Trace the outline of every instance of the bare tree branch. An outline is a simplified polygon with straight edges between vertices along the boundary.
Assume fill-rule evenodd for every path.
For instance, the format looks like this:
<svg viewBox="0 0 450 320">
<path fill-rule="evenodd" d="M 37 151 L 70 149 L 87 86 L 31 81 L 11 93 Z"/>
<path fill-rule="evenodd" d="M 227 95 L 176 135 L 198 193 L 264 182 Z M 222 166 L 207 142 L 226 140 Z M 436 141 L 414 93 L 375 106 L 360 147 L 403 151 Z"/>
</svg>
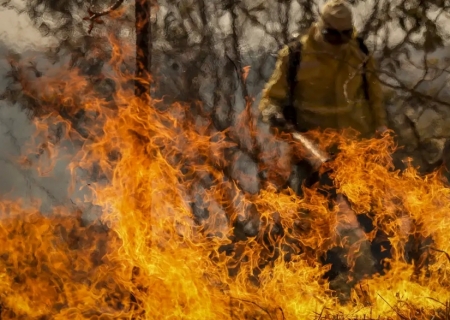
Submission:
<svg viewBox="0 0 450 320">
<path fill-rule="evenodd" d="M 91 21 L 88 31 L 89 35 L 92 31 L 95 23 L 99 24 L 103 24 L 103 22 L 100 18 L 103 16 L 109 15 L 111 13 L 116 10 L 123 4 L 124 0 L 117 0 L 115 3 L 106 9 L 102 11 L 97 12 L 92 10 L 92 7 L 88 9 L 88 12 L 89 16 L 82 19 L 85 20 Z"/>
</svg>

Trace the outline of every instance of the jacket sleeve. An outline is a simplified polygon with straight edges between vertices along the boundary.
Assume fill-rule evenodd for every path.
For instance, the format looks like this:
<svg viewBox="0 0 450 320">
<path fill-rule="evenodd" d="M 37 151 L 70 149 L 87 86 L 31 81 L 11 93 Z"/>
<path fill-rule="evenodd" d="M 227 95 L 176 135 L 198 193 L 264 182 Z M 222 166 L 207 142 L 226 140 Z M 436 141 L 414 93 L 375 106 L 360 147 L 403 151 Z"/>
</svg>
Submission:
<svg viewBox="0 0 450 320">
<path fill-rule="evenodd" d="M 278 112 L 282 112 L 282 107 L 288 96 L 288 89 L 287 76 L 289 48 L 286 46 L 278 52 L 278 55 L 276 65 L 271 77 L 264 88 L 259 106 L 259 110 L 261 113 L 262 121 L 268 123 L 272 115 Z"/>
<path fill-rule="evenodd" d="M 378 78 L 376 64 L 372 56 L 367 60 L 367 70 L 366 75 L 367 77 L 369 94 L 370 104 L 373 111 L 375 122 L 376 127 L 387 126 L 387 115 L 384 103 L 383 91 L 380 82 Z"/>
</svg>

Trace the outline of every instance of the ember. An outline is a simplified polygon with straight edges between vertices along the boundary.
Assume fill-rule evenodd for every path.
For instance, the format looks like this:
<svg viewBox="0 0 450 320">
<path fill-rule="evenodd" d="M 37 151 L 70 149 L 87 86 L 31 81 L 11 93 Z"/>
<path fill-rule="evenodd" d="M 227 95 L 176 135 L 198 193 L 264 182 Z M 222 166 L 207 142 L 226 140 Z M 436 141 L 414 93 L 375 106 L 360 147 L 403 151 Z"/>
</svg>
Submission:
<svg viewBox="0 0 450 320">
<path fill-rule="evenodd" d="M 62 105 L 72 114 L 82 111 L 96 117 L 83 128 L 86 135 L 56 114 L 38 117 L 33 154 L 47 155 L 51 166 L 58 160 L 58 142 L 53 139 L 54 128 L 66 133 L 60 139 L 81 142 L 82 147 L 67 169 L 72 171 L 75 180 L 85 179 L 84 187 L 91 190 L 92 198 L 83 200 L 101 208 L 101 216 L 95 224 L 85 224 L 80 211 L 62 207 L 56 208 L 50 216 L 41 215 L 38 202 L 29 210 L 21 202 L 1 201 L 0 216 L 1 317 L 7 319 L 321 319 L 327 318 L 404 319 L 444 319 L 448 317 L 450 253 L 450 189 L 445 186 L 438 172 L 421 177 L 412 166 L 400 173 L 394 170 L 391 155 L 395 148 L 394 139 L 388 133 L 378 139 L 357 141 L 353 132 L 310 132 L 304 135 L 326 150 L 337 144 L 342 151 L 334 158 L 323 164 L 323 170 L 330 173 L 336 192 L 346 197 L 350 205 L 343 209 L 355 211 L 357 219 L 370 218 L 373 224 L 372 229 L 354 235 L 359 239 L 349 253 L 339 254 L 339 258 L 351 269 L 362 250 L 363 243 L 377 239 L 381 233 L 385 241 L 377 251 L 390 253 L 377 274 L 363 274 L 353 286 L 348 303 L 342 305 L 330 286 L 330 265 L 323 261 L 338 247 L 344 247 L 352 235 L 341 231 L 354 221 L 341 222 L 343 207 L 319 190 L 320 184 L 306 190 L 303 199 L 268 182 L 258 193 L 243 192 L 237 180 L 227 174 L 229 151 L 236 146 L 229 138 L 230 132 L 211 131 L 206 113 L 202 121 L 190 118 L 188 105 L 176 103 L 163 112 L 161 102 L 148 97 L 143 102 L 125 85 L 134 78 L 120 69 L 123 51 L 111 37 L 115 55 L 110 62 L 115 67 L 114 82 L 117 90 L 109 101 L 102 99 L 76 71 L 49 77 L 43 76 L 24 89 L 28 95 L 46 103 L 49 109 L 54 105 Z M 260 157 L 277 159 L 280 142 L 267 134 Z M 286 166 L 281 159 L 265 166 L 269 176 Z M 255 133 L 238 127 L 238 132 L 250 147 Z M 247 109 L 239 118 L 248 125 Z M 354 272 L 342 281 L 352 283 Z M 42 164 L 38 169 L 45 173 L 50 169 Z M 299 145 L 295 150 L 300 154 L 304 151 Z"/>
</svg>

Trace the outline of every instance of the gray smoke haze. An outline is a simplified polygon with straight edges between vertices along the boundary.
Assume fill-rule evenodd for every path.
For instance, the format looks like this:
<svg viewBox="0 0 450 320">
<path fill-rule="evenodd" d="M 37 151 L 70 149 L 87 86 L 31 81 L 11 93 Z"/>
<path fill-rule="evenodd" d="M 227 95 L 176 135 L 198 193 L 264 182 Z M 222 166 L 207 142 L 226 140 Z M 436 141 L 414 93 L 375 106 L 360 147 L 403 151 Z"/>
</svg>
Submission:
<svg viewBox="0 0 450 320">
<path fill-rule="evenodd" d="M 74 199 L 83 196 L 83 192 L 68 196 L 67 191 L 71 177 L 67 167 L 71 154 L 75 153 L 74 147 L 68 144 L 58 146 L 60 152 L 66 156 L 59 160 L 53 172 L 47 177 L 40 177 L 34 169 L 24 169 L 17 164 L 16 158 L 25 152 L 25 146 L 34 132 L 34 128 L 24 112 L 20 110 L 20 105 L 11 105 L 1 100 L 0 110 L 0 197 L 14 199 L 20 198 L 29 201 L 33 198 L 43 199 L 42 210 L 47 211 L 54 205 L 74 206 L 73 201 L 78 207 L 83 205 Z M 51 39 L 42 37 L 38 30 L 34 28 L 26 15 L 19 15 L 13 10 L 2 10 L 0 14 L 0 57 L 4 56 L 8 49 L 13 49 L 23 53 L 28 52 L 33 55 L 39 53 L 43 54 L 51 43 Z M 263 33 L 255 28 L 245 28 L 243 41 L 245 49 L 257 48 L 261 46 L 272 47 L 270 41 L 264 38 Z M 370 11 L 372 4 L 370 0 L 355 9 L 355 22 L 358 27 Z M 243 155 L 235 166 L 249 175 L 254 177 L 256 170 L 255 165 L 250 163 Z M 264 79 L 252 79 L 250 74 L 248 81 L 256 83 L 250 93 L 255 99 L 255 104 L 258 103 L 260 90 Z M 0 59 L 0 88 L 4 88 L 7 84 L 5 76 L 8 71 L 8 66 L 3 58 Z M 208 79 L 204 79 L 205 89 L 202 95 L 206 102 L 212 103 L 212 86 L 208 84 Z M 414 75 L 418 77 L 422 75 L 421 70 L 405 70 L 399 77 L 414 79 Z M 230 16 L 225 16 L 219 19 L 220 25 L 226 32 L 230 25 Z M 264 76 L 268 77 L 275 61 L 274 56 L 264 68 Z M 242 111 L 246 103 L 238 96 L 235 102 L 236 111 Z M 250 178 L 247 189 L 253 193 L 257 188 L 257 183 Z M 435 55 L 441 57 L 448 54 L 448 49 L 443 49 Z M 290 15 L 294 16 L 299 13 L 294 1 L 294 7 Z M 167 12 L 162 5 L 159 15 L 164 16 Z M 447 74 L 439 78 L 440 82 L 447 82 Z M 38 58 L 38 62 L 44 63 L 45 57 Z M 317 9 L 325 1 L 317 1 Z M 449 19 L 443 16 L 442 20 L 442 24 Z M 394 38 L 400 35 L 393 33 Z"/>
<path fill-rule="evenodd" d="M 37 130 L 27 115 L 18 104 L 13 105 L 4 101 L 0 101 L 0 199 L 16 200 L 21 199 L 25 206 L 30 205 L 32 200 L 40 199 L 42 212 L 50 212 L 53 206 L 64 206 L 70 208 L 80 208 L 89 215 L 89 206 L 86 208 L 81 200 L 87 193 L 86 188 L 81 191 L 77 191 L 69 195 L 68 192 L 71 181 L 71 174 L 67 168 L 71 158 L 77 151 L 75 146 L 65 141 L 55 147 L 60 155 L 54 169 L 45 176 L 41 176 L 34 166 L 26 168 L 19 164 L 19 157 L 29 154 L 30 146 L 37 146 L 31 143 L 32 139 Z M 36 29 L 32 27 L 26 15 L 18 15 L 13 10 L 0 11 L 0 87 L 3 91 L 9 82 L 5 77 L 10 68 L 6 61 L 5 55 L 10 48 L 22 53 L 24 57 L 33 56 L 41 67 L 47 64 L 43 55 L 50 42 L 48 38 L 43 38 Z M 33 162 L 37 161 L 37 157 L 30 157 Z"/>
<path fill-rule="evenodd" d="M 78 150 L 68 141 L 62 141 L 56 145 L 58 157 L 55 167 L 44 177 L 40 176 L 36 169 L 36 165 L 26 168 L 20 166 L 17 160 L 28 151 L 27 144 L 35 132 L 35 128 L 19 105 L 13 105 L 0 101 L 0 199 L 21 199 L 25 205 L 30 204 L 33 199 L 38 199 L 42 202 L 40 210 L 44 213 L 50 213 L 55 205 L 82 211 L 85 222 L 91 222 L 100 216 L 102 209 L 92 205 L 89 201 L 83 201 L 90 194 L 85 181 L 78 181 L 75 187 L 75 192 L 69 192 L 72 176 L 68 166 Z M 22 57 L 34 57 L 41 71 L 45 73 L 51 69 L 59 69 L 58 65 L 49 65 L 44 55 L 52 41 L 43 37 L 33 28 L 25 15 L 19 16 L 14 11 L 1 11 L 0 19 L 0 58 L 10 49 L 20 52 Z M 251 72 L 247 78 L 248 92 L 254 99 L 254 111 L 259 102 L 261 90 L 266 80 L 270 77 L 276 58 L 277 44 L 273 40 L 268 40 L 257 27 L 243 28 L 243 65 L 260 68 L 259 73 Z M 230 175 L 243 191 L 253 194 L 258 193 L 260 186 L 258 175 L 258 166 L 250 156 L 241 150 L 233 155 L 233 164 L 230 169 Z M 169 57 L 156 42 L 153 53 L 153 65 L 163 66 L 164 75 L 173 80 L 173 87 L 169 91 L 177 99 L 177 92 L 182 96 L 186 86 L 179 82 L 183 79 L 182 73 L 187 71 L 182 68 L 170 68 L 183 56 Z M 204 71 L 205 77 L 196 79 L 200 84 L 200 96 L 205 105 L 215 105 L 214 87 L 214 75 Z M 258 218 L 253 218 L 249 209 L 244 215 L 239 217 L 236 229 L 248 236 L 256 235 L 260 226 Z M 362 242 L 365 234 L 357 221 L 356 224 L 337 226 L 337 233 L 341 236 L 348 236 L 353 243 Z M 214 223 L 214 230 L 228 231 L 227 214 L 219 204 L 211 203 L 210 208 L 215 214 L 213 219 L 207 223 Z M 203 209 L 203 186 L 198 186 L 194 198 L 193 213 L 198 221 L 208 220 L 209 213 Z M 366 18 L 366 13 L 370 12 L 372 7 L 369 1 L 355 9 L 355 21 L 357 29 Z M 238 84 L 232 103 L 235 113 L 241 113 L 246 105 L 242 90 Z M 398 73 L 397 77 L 415 82 L 423 76 L 423 70 L 411 68 Z M 448 74 L 444 74 L 429 82 L 423 82 L 419 89 L 426 91 L 431 87 L 447 82 Z M 9 67 L 4 58 L 0 62 L 0 89 L 8 85 L 6 77 Z M 361 247 L 365 266 L 373 266 L 374 260 L 369 248 L 366 244 Z M 226 33 L 230 30 L 231 17 L 226 15 L 219 19 L 220 26 Z M 279 163 L 288 147 L 284 145 L 279 145 L 279 159 L 258 159 L 264 161 Z M 439 59 L 448 56 L 448 48 L 439 50 L 429 57 Z M 422 58 L 416 49 L 412 49 L 412 59 L 419 65 Z M 378 39 L 369 39 L 370 48 L 376 51 L 376 42 L 383 37 L 382 31 Z M 274 145 L 264 145 L 260 140 L 262 151 L 273 153 Z M 393 32 L 391 41 L 403 38 L 400 32 Z M 295 5 L 291 13 L 293 17 L 299 12 Z M 163 16 L 168 12 L 162 7 L 159 15 Z M 260 57 L 267 58 L 267 51 L 273 55 L 263 61 Z M 262 126 L 261 131 L 268 133 L 267 126 Z M 34 156 L 31 162 L 37 162 L 41 160 Z M 345 260 L 343 255 L 339 254 L 339 259 Z M 318 1 L 316 10 L 323 2 Z M 282 26 L 270 25 L 275 29 Z M 229 82 L 238 80 L 222 79 Z M 363 269 L 361 275 L 369 270 Z"/>
</svg>

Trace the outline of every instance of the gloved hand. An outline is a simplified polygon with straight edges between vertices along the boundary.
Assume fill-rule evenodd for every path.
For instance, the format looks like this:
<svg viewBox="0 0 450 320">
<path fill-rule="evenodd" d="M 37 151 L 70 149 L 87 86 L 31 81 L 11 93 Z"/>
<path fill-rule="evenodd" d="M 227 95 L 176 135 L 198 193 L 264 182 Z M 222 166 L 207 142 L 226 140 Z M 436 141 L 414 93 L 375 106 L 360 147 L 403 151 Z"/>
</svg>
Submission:
<svg viewBox="0 0 450 320">
<path fill-rule="evenodd" d="M 287 122 L 285 118 L 282 113 L 278 112 L 276 112 L 271 116 L 270 121 L 271 125 L 275 127 L 281 128 L 285 128 L 287 126 Z"/>
<path fill-rule="evenodd" d="M 388 130 L 387 126 L 384 125 L 379 127 L 376 129 L 376 131 L 378 134 L 382 134 L 386 132 Z"/>
<path fill-rule="evenodd" d="M 374 136 L 378 138 L 381 138 L 388 130 L 389 132 L 389 128 L 387 126 L 383 125 L 384 126 L 381 126 L 377 128 Z"/>
</svg>

